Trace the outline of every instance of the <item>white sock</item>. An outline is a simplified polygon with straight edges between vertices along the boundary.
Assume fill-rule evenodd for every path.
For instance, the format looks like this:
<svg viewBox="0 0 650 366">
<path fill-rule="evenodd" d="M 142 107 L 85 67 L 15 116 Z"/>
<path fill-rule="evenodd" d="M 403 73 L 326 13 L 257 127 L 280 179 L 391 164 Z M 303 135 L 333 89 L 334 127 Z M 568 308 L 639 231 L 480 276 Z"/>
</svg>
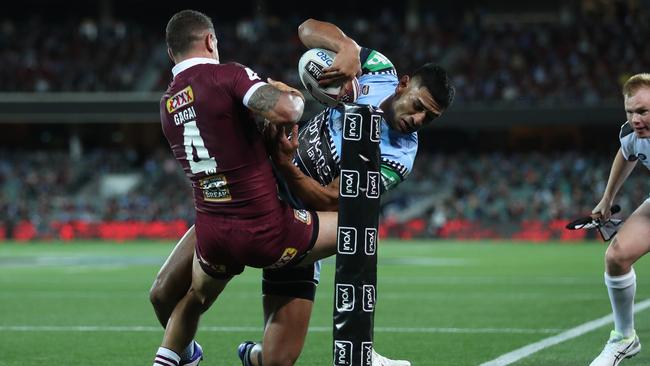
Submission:
<svg viewBox="0 0 650 366">
<path fill-rule="evenodd" d="M 633 310 L 636 287 L 636 276 L 633 268 L 629 273 L 619 276 L 611 276 L 605 273 L 605 283 L 607 287 L 614 317 L 615 331 L 622 334 L 625 338 L 634 335 L 634 314 Z"/>
<path fill-rule="evenodd" d="M 157 352 L 156 356 L 154 360 L 153 366 L 178 366 L 180 361 L 180 356 L 173 351 L 164 347 L 160 347 Z"/>
<path fill-rule="evenodd" d="M 191 341 L 189 345 L 181 352 L 179 356 L 180 356 L 181 360 L 190 360 L 194 353 L 194 346 L 195 340 Z"/>
</svg>

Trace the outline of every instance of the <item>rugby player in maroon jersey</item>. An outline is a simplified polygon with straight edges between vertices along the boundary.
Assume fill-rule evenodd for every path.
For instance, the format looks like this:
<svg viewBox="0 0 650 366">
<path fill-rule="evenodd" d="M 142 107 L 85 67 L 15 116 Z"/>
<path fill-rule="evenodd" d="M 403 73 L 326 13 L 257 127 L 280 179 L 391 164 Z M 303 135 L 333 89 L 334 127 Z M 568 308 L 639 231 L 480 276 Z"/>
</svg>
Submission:
<svg viewBox="0 0 650 366">
<path fill-rule="evenodd" d="M 210 18 L 198 11 L 184 10 L 174 15 L 167 24 L 166 35 L 169 56 L 175 64 L 172 70 L 174 77 L 160 103 L 162 128 L 174 155 L 183 168 L 192 185 L 196 212 L 195 228 L 196 242 L 191 268 L 191 286 L 170 313 L 165 325 L 165 335 L 154 360 L 154 365 L 197 365 L 202 357 L 202 349 L 193 341 L 201 314 L 209 308 L 233 276 L 240 274 L 246 265 L 261 268 L 276 268 L 306 264 L 335 253 L 336 213 L 325 213 L 293 209 L 278 199 L 276 183 L 262 136 L 256 126 L 255 116 L 259 116 L 273 124 L 292 126 L 302 115 L 304 103 L 301 93 L 280 82 L 264 83 L 252 69 L 236 63 L 220 64 L 214 27 Z"/>
<path fill-rule="evenodd" d="M 301 353 L 307 332 L 320 270 L 319 264 L 308 266 L 298 266 L 273 269 L 265 268 L 263 276 L 264 333 L 263 344 L 248 341 L 241 344 L 238 351 L 243 366 L 278 365 L 293 365 Z M 165 324 L 176 303 L 182 298 L 190 284 L 192 255 L 196 240 L 195 230 L 192 226 L 178 243 L 158 273 L 150 292 L 150 298 L 161 324 Z M 332 78 L 352 78 L 360 71 L 359 46 L 333 24 L 309 19 L 301 25 L 300 37 L 307 47 L 328 47 L 339 52 L 334 65 L 328 75 Z M 453 97 L 453 88 L 448 84 L 445 78 L 423 87 L 418 83 L 405 83 L 399 95 L 393 98 L 390 109 L 395 109 L 397 104 L 402 113 L 424 122 L 418 115 L 427 115 L 422 106 L 411 106 L 411 96 L 416 95 L 421 99 L 440 103 L 443 109 L 437 111 L 438 116 L 450 104 Z M 326 186 L 300 173 L 291 175 L 290 191 L 307 207 L 320 210 L 336 209 L 338 198 L 338 178 Z M 403 360 L 392 360 L 377 353 L 373 350 L 373 366 L 409 366 L 410 362 Z M 289 141 L 280 133 L 276 149 L 288 150 L 283 153 L 291 158 L 297 142 L 293 140 Z M 430 87 L 437 97 L 431 100 Z"/>
</svg>

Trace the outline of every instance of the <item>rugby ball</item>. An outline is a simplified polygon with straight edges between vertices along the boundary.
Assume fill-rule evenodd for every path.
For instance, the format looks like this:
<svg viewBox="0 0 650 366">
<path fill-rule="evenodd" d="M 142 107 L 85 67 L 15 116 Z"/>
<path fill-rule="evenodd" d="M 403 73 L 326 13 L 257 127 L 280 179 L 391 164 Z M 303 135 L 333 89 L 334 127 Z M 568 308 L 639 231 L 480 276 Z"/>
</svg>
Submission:
<svg viewBox="0 0 650 366">
<path fill-rule="evenodd" d="M 306 51 L 299 60 L 298 65 L 298 71 L 299 77 L 304 87 L 312 96 L 316 100 L 329 107 L 335 107 L 339 102 L 347 103 L 351 103 L 355 102 L 359 94 L 360 87 L 357 77 L 343 85 L 329 85 L 326 87 L 319 85 L 318 81 L 323 69 L 332 65 L 336 53 L 329 50 L 318 48 L 313 48 Z"/>
</svg>

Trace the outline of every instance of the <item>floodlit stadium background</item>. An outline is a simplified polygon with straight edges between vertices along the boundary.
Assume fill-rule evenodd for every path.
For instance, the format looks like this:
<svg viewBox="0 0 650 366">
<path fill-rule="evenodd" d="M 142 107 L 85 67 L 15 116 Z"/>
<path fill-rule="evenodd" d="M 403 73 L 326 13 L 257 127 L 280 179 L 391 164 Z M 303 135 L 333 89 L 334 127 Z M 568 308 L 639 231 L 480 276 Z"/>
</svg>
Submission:
<svg viewBox="0 0 650 366">
<path fill-rule="evenodd" d="M 0 283 L 0 365 L 33 365 L 45 362 L 109 365 L 108 360 L 87 361 L 85 348 L 103 356 L 123 349 L 125 364 L 148 363 L 161 336 L 146 298 L 149 284 L 174 241 L 193 223 L 191 192 L 161 133 L 157 103 L 171 76 L 164 41 L 164 27 L 170 15 L 186 6 L 206 12 L 215 21 L 221 60 L 242 62 L 262 75 L 300 86 L 295 67 L 303 49 L 296 36 L 297 25 L 308 16 L 335 23 L 360 44 L 383 52 L 403 75 L 431 59 L 449 70 L 457 91 L 454 105 L 445 116 L 421 132 L 419 153 L 412 174 L 394 191 L 382 198 L 380 265 L 377 323 L 378 352 L 412 359 L 415 365 L 474 365 L 608 314 L 609 306 L 602 280 L 602 244 L 594 232 L 563 230 L 567 220 L 591 211 L 600 198 L 618 142 L 618 129 L 625 119 L 620 84 L 632 74 L 650 71 L 650 1 L 504 1 L 489 5 L 476 1 L 334 1 L 319 5 L 266 1 L 239 1 L 227 12 L 219 2 L 185 3 L 109 0 L 92 3 L 24 1 L 10 6 L 0 17 Z M 234 347 L 245 338 L 259 339 L 259 273 L 249 270 L 232 292 L 224 294 L 223 312 L 215 311 L 206 318 L 208 351 L 206 365 L 236 364 Z M 524 358 L 519 365 L 584 365 L 599 351 L 607 332 L 606 327 Z M 310 334 L 301 365 L 321 365 L 328 355 L 331 318 L 331 279 L 322 284 Z M 647 172 L 637 169 L 617 197 L 624 218 L 650 193 Z M 637 267 L 640 302 L 649 296 L 650 275 L 641 261 Z M 304 117 L 311 117 L 321 107 L 311 100 Z M 647 321 L 640 315 L 638 332 L 650 334 Z M 649 364 L 643 354 L 628 364 Z"/>
</svg>

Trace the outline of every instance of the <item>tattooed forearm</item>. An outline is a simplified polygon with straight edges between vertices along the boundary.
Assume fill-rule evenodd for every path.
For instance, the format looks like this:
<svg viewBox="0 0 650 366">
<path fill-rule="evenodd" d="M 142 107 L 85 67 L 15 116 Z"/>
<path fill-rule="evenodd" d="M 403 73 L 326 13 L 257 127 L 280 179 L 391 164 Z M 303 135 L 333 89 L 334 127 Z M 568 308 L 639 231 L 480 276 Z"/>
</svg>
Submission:
<svg viewBox="0 0 650 366">
<path fill-rule="evenodd" d="M 251 109 L 259 113 L 264 113 L 269 111 L 273 109 L 277 103 L 279 99 L 282 94 L 282 92 L 276 88 L 270 85 L 263 85 L 256 90 L 250 98 L 248 104 Z"/>
<path fill-rule="evenodd" d="M 289 91 L 286 91 L 273 85 L 263 85 L 255 91 L 249 100 L 247 105 L 251 110 L 265 119 L 272 123 L 289 123 L 298 121 L 302 115 L 304 108 L 304 102 L 301 95 L 297 95 Z M 295 93 L 300 94 L 297 90 Z"/>
</svg>

